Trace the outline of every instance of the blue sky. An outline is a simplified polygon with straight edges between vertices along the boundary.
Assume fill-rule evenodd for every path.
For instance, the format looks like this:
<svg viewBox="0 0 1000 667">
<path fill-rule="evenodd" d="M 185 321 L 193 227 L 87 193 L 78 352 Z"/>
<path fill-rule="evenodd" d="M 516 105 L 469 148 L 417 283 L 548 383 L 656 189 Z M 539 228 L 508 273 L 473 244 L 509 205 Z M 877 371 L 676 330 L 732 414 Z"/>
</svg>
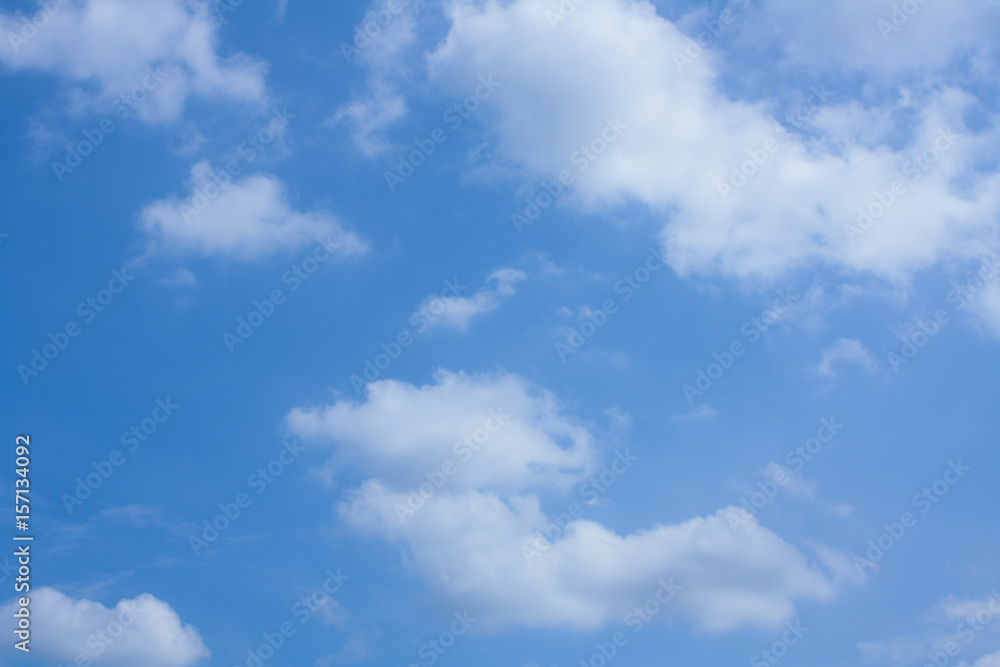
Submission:
<svg viewBox="0 0 1000 667">
<path fill-rule="evenodd" d="M 843 666 L 1000 666 L 1000 577 L 995 552 L 1000 297 L 996 32 L 1000 8 L 994 1 L 740 0 L 724 3 L 617 0 L 285 1 L 60 0 L 0 3 L 2 258 L 5 374 L 1 387 L 10 457 L 0 493 L 14 495 L 14 436 L 32 438 L 32 654 L 0 648 L 0 664 L 188 667 L 478 664 L 535 667 L 716 664 Z M 13 556 L 0 557 L 3 618 L 15 610 Z"/>
</svg>

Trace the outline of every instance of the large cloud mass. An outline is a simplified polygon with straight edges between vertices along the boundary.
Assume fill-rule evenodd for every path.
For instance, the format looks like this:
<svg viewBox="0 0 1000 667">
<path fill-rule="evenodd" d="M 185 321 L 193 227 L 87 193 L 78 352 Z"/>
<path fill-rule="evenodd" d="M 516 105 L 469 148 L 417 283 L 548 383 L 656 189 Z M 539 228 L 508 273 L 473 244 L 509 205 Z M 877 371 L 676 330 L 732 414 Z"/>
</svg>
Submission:
<svg viewBox="0 0 1000 667">
<path fill-rule="evenodd" d="M 670 525 L 657 525 L 625 535 L 583 517 L 586 506 L 597 500 L 596 492 L 579 502 L 565 501 L 550 519 L 542 510 L 538 493 L 579 483 L 593 473 L 595 461 L 602 457 L 588 425 L 565 414 L 553 395 L 512 374 L 470 375 L 440 371 L 431 385 L 420 387 L 389 380 L 370 383 L 364 403 L 342 400 L 326 407 L 294 409 L 287 418 L 291 429 L 304 438 L 336 442 L 339 462 L 353 461 L 371 476 L 340 505 L 341 518 L 357 529 L 403 545 L 413 568 L 448 603 L 475 611 L 483 628 L 496 629 L 512 626 L 593 628 L 622 619 L 630 609 L 651 597 L 664 580 L 682 588 L 660 615 L 663 620 L 688 622 L 706 631 L 725 631 L 747 626 L 773 629 L 792 617 L 796 598 L 826 599 L 833 594 L 833 584 L 794 547 L 749 517 L 737 527 L 732 524 L 733 508 Z M 624 449 L 608 456 L 616 476 L 627 475 L 637 456 Z"/>
<path fill-rule="evenodd" d="M 808 132 L 779 127 L 771 107 L 728 97 L 719 81 L 720 64 L 711 48 L 703 49 L 673 23 L 657 15 L 652 4 L 638 0 L 587 0 L 563 21 L 552 22 L 544 0 L 487 1 L 450 4 L 451 31 L 430 57 L 431 78 L 454 94 L 465 94 L 480 75 L 492 75 L 505 84 L 481 115 L 497 137 L 500 152 L 534 177 L 548 177 L 568 169 L 576 178 L 576 194 L 585 206 L 638 201 L 659 212 L 665 222 L 662 239 L 673 267 L 681 273 L 719 273 L 735 277 L 772 279 L 788 271 L 820 263 L 847 272 L 869 272 L 890 280 L 905 280 L 914 272 L 943 260 L 968 259 L 997 247 L 998 175 L 973 168 L 997 144 L 994 130 L 975 131 L 964 123 L 965 114 L 979 103 L 968 94 L 939 83 L 917 91 L 905 91 L 881 108 L 868 108 L 836 98 L 803 85 L 802 97 L 810 106 L 798 110 L 797 123 Z M 606 149 L 600 137 L 609 118 L 627 126 Z M 872 212 L 872 223 L 862 217 L 858 235 L 859 208 Z M 572 159 L 585 146 L 595 158 Z M 733 21 L 745 20 L 736 3 L 731 9 Z M 907 123 L 884 123 L 885 118 L 908 119 Z"/>
</svg>

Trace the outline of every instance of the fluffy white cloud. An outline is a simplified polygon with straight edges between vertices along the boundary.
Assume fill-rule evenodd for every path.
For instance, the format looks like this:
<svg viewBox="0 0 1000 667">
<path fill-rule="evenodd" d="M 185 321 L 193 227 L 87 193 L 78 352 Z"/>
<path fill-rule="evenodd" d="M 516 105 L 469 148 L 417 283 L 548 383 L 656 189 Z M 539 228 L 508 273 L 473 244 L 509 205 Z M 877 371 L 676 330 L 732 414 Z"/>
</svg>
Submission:
<svg viewBox="0 0 1000 667">
<path fill-rule="evenodd" d="M 472 319 L 476 316 L 497 309 L 503 300 L 515 294 L 514 285 L 527 277 L 525 273 L 516 269 L 505 268 L 494 272 L 488 277 L 488 282 L 494 282 L 495 286 L 482 288 L 471 297 L 430 295 L 415 312 L 422 313 L 429 328 L 440 327 L 449 327 L 466 333 Z"/>
<path fill-rule="evenodd" d="M 359 462 L 368 471 L 402 488 L 426 481 L 423 473 L 439 470 L 445 460 L 455 459 L 461 463 L 451 483 L 457 486 L 487 486 L 519 489 L 534 485 L 567 487 L 592 470 L 596 456 L 593 437 L 580 422 L 564 415 L 554 395 L 512 374 L 469 375 L 441 370 L 435 374 L 435 384 L 418 387 L 391 379 L 368 383 L 365 402 L 341 400 L 332 405 L 315 408 L 295 408 L 288 416 L 289 427 L 303 438 L 332 440 L 339 444 L 338 457 Z"/>
<path fill-rule="evenodd" d="M 839 338 L 836 342 L 822 352 L 821 359 L 816 368 L 817 373 L 824 376 L 836 376 L 835 366 L 841 362 L 846 362 L 856 364 L 860 366 L 869 373 L 874 372 L 878 366 L 877 362 L 869 350 L 862 344 L 860 340 L 854 339 Z"/>
<path fill-rule="evenodd" d="M 193 166 L 189 185 L 191 193 L 182 200 L 174 195 L 149 203 L 139 214 L 138 226 L 149 236 L 148 253 L 162 252 L 203 256 L 223 255 L 242 260 L 252 260 L 305 245 L 319 240 L 328 251 L 338 256 L 346 256 L 367 251 L 367 244 L 352 232 L 345 231 L 338 220 L 327 213 L 316 211 L 301 212 L 294 210 L 289 202 L 284 185 L 277 177 L 259 173 L 234 181 L 226 172 L 214 172 L 206 160 Z"/>
<path fill-rule="evenodd" d="M 727 98 L 718 82 L 719 56 L 709 51 L 687 59 L 692 39 L 643 0 L 590 0 L 553 28 L 545 17 L 546 1 L 480 2 L 452 2 L 449 11 L 451 31 L 429 59 L 432 79 L 453 92 L 465 90 L 481 75 L 493 75 L 504 84 L 481 115 L 496 135 L 500 155 L 521 165 L 529 176 L 548 177 L 567 169 L 576 177 L 576 196 L 584 206 L 608 205 L 631 200 L 645 203 L 666 220 L 662 237 L 670 262 L 680 274 L 717 272 L 732 276 L 770 280 L 790 270 L 824 264 L 847 272 L 870 272 L 887 279 L 904 281 L 916 271 L 946 259 L 968 259 L 995 245 L 1000 198 L 1000 177 L 971 168 L 997 141 L 993 129 L 978 134 L 964 124 L 964 114 L 979 103 L 966 93 L 936 85 L 924 95 L 902 95 L 888 110 L 912 118 L 904 137 L 878 137 L 876 144 L 842 139 L 844 133 L 861 137 L 869 126 L 868 115 L 817 95 L 806 115 L 813 118 L 810 134 L 791 133 L 778 126 L 766 105 Z M 874 220 L 859 234 L 844 227 L 857 224 L 860 208 L 872 209 Z M 927 151 L 926 170 L 911 160 Z M 900 180 L 902 193 L 892 194 L 891 184 Z"/>
<path fill-rule="evenodd" d="M 178 118 L 188 97 L 229 99 L 261 104 L 266 98 L 264 76 L 267 66 L 241 53 L 223 59 L 217 52 L 217 23 L 209 3 L 198 0 L 86 0 L 79 2 L 64 0 L 49 0 L 32 16 L 0 11 L 0 62 L 13 70 L 38 70 L 54 74 L 80 86 L 76 92 L 85 101 L 107 100 L 129 94 L 139 86 L 149 98 L 136 105 L 136 114 L 149 121 L 164 121 Z M 153 85 L 146 68 L 161 75 L 162 80 Z"/>
<path fill-rule="evenodd" d="M 623 536 L 593 521 L 573 519 L 548 546 L 535 535 L 549 524 L 534 495 L 501 496 L 472 490 L 459 494 L 436 494 L 407 521 L 401 523 L 397 508 L 409 502 L 407 492 L 392 492 L 377 482 L 368 482 L 340 509 L 346 520 L 360 528 L 373 531 L 408 548 L 416 570 L 436 586 L 457 607 L 479 610 L 484 627 L 496 629 L 509 626 L 597 628 L 606 623 L 622 622 L 628 611 L 652 597 L 661 579 L 672 580 L 683 589 L 659 615 L 667 621 L 686 621 L 705 631 L 722 632 L 746 626 L 767 629 L 778 627 L 794 614 L 793 598 L 829 598 L 833 592 L 831 584 L 798 550 L 752 520 L 734 532 L 725 519 L 737 508 L 726 508 L 715 515 L 666 526 L 660 525 Z"/>
<path fill-rule="evenodd" d="M 83 655 L 94 664 L 109 667 L 133 667 L 140 664 L 149 667 L 185 667 L 196 664 L 210 655 L 197 630 L 189 625 L 183 624 L 171 607 L 149 594 L 122 600 L 113 609 L 96 602 L 71 598 L 54 589 L 45 587 L 33 591 L 31 599 L 32 629 L 32 655 L 62 664 L 75 664 L 78 656 Z M 17 602 L 10 602 L 0 610 L 6 625 L 10 627 Z M 9 630 L 5 635 L 13 636 Z"/>
<path fill-rule="evenodd" d="M 726 520 L 737 512 L 731 507 L 712 515 L 622 535 L 582 516 L 578 508 L 595 500 L 589 497 L 557 523 L 543 513 L 537 492 L 567 486 L 593 472 L 597 443 L 586 427 L 562 413 L 553 395 L 508 374 L 472 376 L 439 371 L 434 385 L 418 387 L 391 380 L 370 383 L 366 402 L 340 401 L 324 408 L 297 408 L 288 415 L 289 428 L 302 437 L 335 441 L 340 462 L 354 461 L 372 477 L 339 505 L 342 518 L 357 529 L 402 545 L 412 566 L 449 604 L 473 610 L 482 628 L 495 630 L 513 626 L 595 628 L 610 622 L 622 622 L 630 609 L 652 597 L 664 578 L 684 589 L 659 614 L 664 621 L 686 621 L 705 631 L 722 632 L 746 626 L 773 629 L 793 616 L 795 599 L 826 599 L 834 593 L 831 581 L 791 545 L 750 518 L 736 528 Z M 634 458 L 627 451 L 619 453 L 611 470 L 625 475 Z"/>
</svg>

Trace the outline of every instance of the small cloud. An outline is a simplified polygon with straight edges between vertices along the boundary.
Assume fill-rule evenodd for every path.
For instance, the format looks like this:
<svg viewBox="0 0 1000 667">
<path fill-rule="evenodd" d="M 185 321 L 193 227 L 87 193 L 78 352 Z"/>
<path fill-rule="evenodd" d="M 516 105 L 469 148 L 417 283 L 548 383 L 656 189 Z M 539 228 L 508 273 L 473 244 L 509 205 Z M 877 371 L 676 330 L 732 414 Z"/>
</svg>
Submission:
<svg viewBox="0 0 1000 667">
<path fill-rule="evenodd" d="M 145 528 L 150 525 L 164 525 L 163 514 L 161 510 L 151 506 L 139 504 L 132 504 L 123 506 L 108 508 L 100 512 L 99 517 L 107 522 L 121 524 L 140 529 Z"/>
<path fill-rule="evenodd" d="M 215 172 L 206 160 L 192 167 L 189 183 L 190 194 L 182 200 L 175 195 L 149 203 L 139 214 L 139 227 L 147 236 L 146 257 L 163 252 L 189 256 L 220 256 L 243 261 L 251 261 L 320 241 L 329 252 L 341 257 L 365 252 L 369 246 L 354 233 L 345 230 L 336 217 L 320 211 L 297 211 L 291 205 L 283 182 L 273 175 L 255 174 L 236 181 L 225 172 Z"/>
<path fill-rule="evenodd" d="M 878 365 L 873 355 L 858 339 L 851 339 L 841 338 L 823 352 L 820 363 L 814 368 L 820 376 L 833 377 L 837 375 L 834 367 L 840 362 L 847 362 L 856 364 L 862 367 L 867 373 L 872 374 L 877 370 Z"/>
<path fill-rule="evenodd" d="M 701 405 L 685 413 L 671 416 L 671 419 L 681 421 L 686 421 L 711 417 L 716 416 L 717 412 L 709 406 L 705 405 Z"/>
<path fill-rule="evenodd" d="M 366 97 L 355 99 L 341 107 L 323 124 L 330 128 L 346 126 L 355 145 L 366 157 L 373 158 L 385 153 L 393 146 L 384 136 L 385 130 L 408 113 L 405 97 L 384 85 L 374 85 L 371 94 Z"/>
<path fill-rule="evenodd" d="M 275 0 L 274 22 L 278 25 L 284 24 L 288 5 L 288 0 Z"/>
<path fill-rule="evenodd" d="M 792 495 L 803 497 L 810 499 L 815 499 L 816 495 L 816 483 L 804 480 L 801 473 L 797 472 L 773 462 L 772 462 L 760 473 L 768 479 L 775 479 L 776 476 L 781 475 L 788 480 L 782 487 Z"/>
<path fill-rule="evenodd" d="M 852 555 L 847 552 L 839 551 L 823 544 L 809 542 L 808 545 L 816 552 L 817 558 L 824 568 L 832 574 L 835 581 L 840 582 L 847 582 L 855 585 L 863 583 L 866 579 L 866 574 L 858 569 L 854 564 Z"/>
<path fill-rule="evenodd" d="M 488 281 L 495 282 L 495 286 L 482 288 L 471 297 L 431 295 L 423 302 L 414 314 L 420 314 L 430 327 L 440 326 L 454 329 L 463 332 L 467 332 L 471 320 L 478 315 L 494 310 L 506 299 L 515 294 L 514 285 L 527 277 L 524 272 L 504 267 L 489 276 Z"/>
<path fill-rule="evenodd" d="M 162 284 L 169 287 L 188 288 L 193 288 L 198 287 L 199 283 L 195 275 L 188 269 L 183 267 L 179 267 L 168 277 L 161 280 Z"/>
<path fill-rule="evenodd" d="M 835 503 L 830 506 L 830 509 L 832 513 L 839 517 L 846 517 L 851 515 L 854 511 L 854 507 L 848 503 Z"/>
<path fill-rule="evenodd" d="M 605 413 L 610 416 L 616 426 L 623 428 L 631 427 L 632 418 L 629 414 L 618 407 L 614 406 L 605 410 Z"/>
</svg>

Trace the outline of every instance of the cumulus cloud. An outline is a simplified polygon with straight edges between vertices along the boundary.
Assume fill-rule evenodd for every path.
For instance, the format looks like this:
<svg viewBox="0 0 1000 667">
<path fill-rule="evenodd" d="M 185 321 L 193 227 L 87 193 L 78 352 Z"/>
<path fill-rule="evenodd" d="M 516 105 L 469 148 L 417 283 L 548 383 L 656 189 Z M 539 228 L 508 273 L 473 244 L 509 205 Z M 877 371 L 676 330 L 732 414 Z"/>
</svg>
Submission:
<svg viewBox="0 0 1000 667">
<path fill-rule="evenodd" d="M 433 383 L 419 387 L 390 379 L 368 383 L 366 401 L 341 400 L 325 407 L 295 408 L 288 416 L 289 427 L 301 437 L 337 442 L 339 456 L 359 463 L 366 470 L 401 488 L 426 481 L 423 472 L 438 470 L 445 459 L 465 459 L 451 484 L 464 487 L 487 486 L 520 489 L 535 485 L 566 488 L 594 468 L 595 461 L 594 438 L 582 423 L 564 414 L 554 395 L 513 374 L 475 375 L 438 370 Z M 488 438 L 488 446 L 475 442 Z"/>
<path fill-rule="evenodd" d="M 436 584 L 454 605 L 480 610 L 485 626 L 568 627 L 591 629 L 622 620 L 627 611 L 650 596 L 661 578 L 674 580 L 683 590 L 665 609 L 663 619 L 689 622 L 703 631 L 722 632 L 747 626 L 768 629 L 778 627 L 794 614 L 793 598 L 829 598 L 833 592 L 831 584 L 797 549 L 751 519 L 735 533 L 726 521 L 733 508 L 672 525 L 659 525 L 622 536 L 596 522 L 582 519 L 569 522 L 561 535 L 537 553 L 538 533 L 549 524 L 535 495 L 517 495 L 504 498 L 492 493 L 469 490 L 461 494 L 435 494 L 410 521 L 400 522 L 396 507 L 406 506 L 408 493 L 391 491 L 378 482 L 369 481 L 340 510 L 349 523 L 406 546 L 419 573 Z"/>
<path fill-rule="evenodd" d="M 873 145 L 841 136 L 862 134 L 868 117 L 819 94 L 812 102 L 813 132 L 802 133 L 779 126 L 767 104 L 728 98 L 719 82 L 721 62 L 717 53 L 686 57 L 692 39 L 643 0 L 590 0 L 553 28 L 545 17 L 545 0 L 451 2 L 449 34 L 429 57 L 431 78 L 445 89 L 460 93 L 485 72 L 505 83 L 481 116 L 495 135 L 499 155 L 520 165 L 526 175 L 545 179 L 568 169 L 575 177 L 575 194 L 585 208 L 638 200 L 663 218 L 662 243 L 672 266 L 681 274 L 714 273 L 747 279 L 771 280 L 789 271 L 818 265 L 905 282 L 914 272 L 944 260 L 966 260 L 997 244 L 997 215 L 1000 210 L 1000 176 L 978 172 L 974 166 L 997 143 L 995 130 L 974 131 L 963 121 L 968 110 L 982 107 L 970 94 L 938 84 L 919 94 L 905 94 L 885 103 L 888 111 L 911 118 L 901 136 L 879 137 Z"/>
<path fill-rule="evenodd" d="M 73 599 L 54 589 L 46 587 L 34 590 L 31 599 L 32 629 L 32 654 L 54 663 L 77 664 L 78 656 L 84 656 L 94 664 L 110 667 L 133 667 L 140 664 L 149 667 L 185 667 L 196 664 L 210 655 L 197 630 L 183 623 L 169 605 L 146 593 L 133 599 L 123 599 L 112 609 L 94 601 Z M 16 602 L 9 602 L 0 611 L 8 626 L 16 608 Z"/>
<path fill-rule="evenodd" d="M 169 121 L 179 117 L 188 98 L 223 99 L 260 104 L 266 99 L 265 64 L 241 53 L 222 58 L 218 52 L 217 21 L 208 2 L 179 0 L 148 0 L 140 3 L 129 0 L 88 0 L 73 2 L 60 1 L 44 2 L 34 15 L 0 12 L 0 61 L 13 71 L 31 70 L 49 73 L 60 77 L 74 85 L 75 96 L 91 103 L 129 94 L 138 87 L 149 87 L 144 81 L 152 71 L 158 73 L 163 79 L 136 109 L 140 117 L 151 122 Z"/>
<path fill-rule="evenodd" d="M 471 320 L 481 314 L 494 310 L 499 307 L 502 301 L 515 294 L 514 285 L 526 279 L 526 273 L 508 267 L 492 273 L 487 281 L 495 284 L 491 287 L 484 287 L 471 297 L 453 296 L 428 296 L 415 313 L 423 314 L 429 328 L 440 327 L 447 327 L 463 332 L 468 330 Z"/>
<path fill-rule="evenodd" d="M 367 251 L 367 244 L 354 233 L 345 230 L 337 218 L 324 212 L 310 211 L 301 212 L 292 208 L 282 181 L 273 175 L 255 174 L 236 181 L 223 172 L 214 172 L 206 160 L 193 166 L 188 186 L 191 194 L 182 199 L 174 195 L 150 203 L 139 213 L 138 226 L 148 237 L 148 253 L 167 252 L 185 255 L 208 256 L 225 256 L 240 260 L 248 261 L 320 241 L 327 251 L 342 257 Z"/>
<path fill-rule="evenodd" d="M 822 352 L 821 359 L 815 370 L 819 375 L 831 377 L 836 375 L 835 367 L 841 362 L 845 362 L 855 364 L 861 367 L 868 373 L 874 373 L 877 369 L 878 365 L 874 357 L 868 349 L 862 344 L 860 340 L 854 339 L 839 338 L 836 342 Z"/>
<path fill-rule="evenodd" d="M 338 505 L 341 518 L 356 529 L 402 545 L 411 568 L 453 606 L 476 610 L 480 627 L 491 630 L 517 626 L 591 629 L 622 620 L 627 611 L 650 597 L 664 578 L 683 588 L 660 616 L 668 622 L 682 621 L 713 633 L 748 627 L 773 629 L 793 616 L 795 599 L 829 599 L 835 585 L 797 549 L 750 518 L 737 532 L 727 522 L 735 508 L 667 525 L 656 525 L 624 535 L 579 515 L 567 515 L 557 524 L 543 512 L 538 492 L 574 486 L 592 473 L 601 456 L 589 426 L 566 415 L 552 394 L 510 374 L 472 376 L 439 370 L 434 384 L 418 387 L 391 380 L 370 383 L 365 402 L 343 401 L 321 408 L 297 408 L 288 415 L 289 428 L 302 437 L 334 442 L 340 461 L 352 461 L 370 477 Z M 611 470 L 624 475 L 636 458 L 627 450 L 616 453 Z"/>
</svg>

